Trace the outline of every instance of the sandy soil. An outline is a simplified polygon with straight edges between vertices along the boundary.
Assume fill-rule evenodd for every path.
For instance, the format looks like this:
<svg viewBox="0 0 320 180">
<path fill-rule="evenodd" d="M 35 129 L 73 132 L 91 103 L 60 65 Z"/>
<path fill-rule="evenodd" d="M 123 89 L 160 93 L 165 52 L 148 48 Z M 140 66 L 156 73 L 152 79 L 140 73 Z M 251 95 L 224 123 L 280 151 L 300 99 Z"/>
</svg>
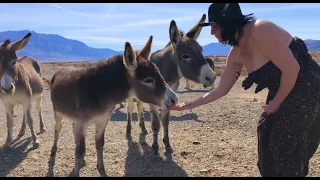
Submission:
<svg viewBox="0 0 320 180">
<path fill-rule="evenodd" d="M 164 154 L 164 146 L 161 139 L 162 132 L 159 138 L 161 158 L 155 161 L 152 157 L 152 136 L 150 132 L 145 138 L 147 144 L 139 143 L 142 138 L 139 134 L 140 130 L 137 122 L 133 121 L 132 138 L 127 139 L 125 134 L 126 120 L 126 110 L 117 106 L 111 120 L 106 129 L 104 152 L 104 162 L 108 176 L 213 176 L 260 176 L 256 165 L 257 161 L 257 145 L 256 128 L 257 120 L 266 96 L 267 90 L 262 91 L 258 94 L 254 94 L 254 88 L 245 91 L 240 87 L 244 77 L 241 77 L 228 95 L 212 103 L 190 111 L 172 112 L 169 127 L 169 135 L 173 149 L 172 159 L 168 159 Z M 50 152 L 53 141 L 55 123 L 50 98 L 50 92 L 47 87 L 43 93 L 42 112 L 47 132 L 38 136 L 40 144 L 38 149 L 32 149 L 31 136 L 28 127 L 24 136 L 16 142 L 13 149 L 9 151 L 2 148 L 5 142 L 7 134 L 5 111 L 2 104 L 0 110 L 0 161 L 0 176 L 67 176 L 72 172 L 74 165 L 74 141 L 70 123 L 66 118 L 63 122 L 63 126 L 60 136 L 55 164 L 49 161 Z M 80 176 L 99 176 L 96 166 L 96 154 L 94 138 L 94 125 L 88 128 L 86 139 L 86 166 L 81 169 Z M 183 89 L 186 82 L 182 79 L 178 93 L 180 102 L 192 100 L 209 91 L 194 83 L 191 83 L 193 91 Z M 83 66 L 84 62 L 77 63 L 41 63 L 44 78 L 50 80 L 54 72 L 63 66 Z M 318 150 L 310 164 L 310 176 L 320 176 L 320 155 Z M 21 125 L 22 115 L 22 106 L 17 106 L 14 111 L 15 116 L 14 138 L 16 138 Z M 32 114 L 36 132 L 39 132 L 39 119 L 33 102 Z M 145 110 L 146 128 L 151 132 L 151 127 L 149 115 Z M 133 117 L 136 121 L 136 112 Z M 219 77 L 215 84 L 219 83 Z M 146 111 L 149 107 L 145 105 Z"/>
</svg>

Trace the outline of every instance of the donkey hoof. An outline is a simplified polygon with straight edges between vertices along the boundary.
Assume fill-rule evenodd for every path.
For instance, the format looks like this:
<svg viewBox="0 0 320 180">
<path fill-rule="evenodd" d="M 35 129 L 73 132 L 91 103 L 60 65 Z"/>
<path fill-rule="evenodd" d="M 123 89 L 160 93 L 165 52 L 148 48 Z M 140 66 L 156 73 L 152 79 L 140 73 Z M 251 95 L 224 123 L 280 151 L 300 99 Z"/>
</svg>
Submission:
<svg viewBox="0 0 320 180">
<path fill-rule="evenodd" d="M 40 131 L 40 133 L 45 133 L 46 131 L 46 129 L 45 128 L 41 128 Z"/>
<path fill-rule="evenodd" d="M 100 176 L 103 177 L 108 177 L 106 173 L 104 172 L 105 173 L 100 173 Z"/>
<path fill-rule="evenodd" d="M 73 175 L 73 177 L 79 177 L 80 175 L 80 173 L 78 172 L 74 172 Z"/>
<path fill-rule="evenodd" d="M 172 154 L 173 152 L 173 151 L 172 147 L 166 147 L 166 152 L 164 153 L 167 153 Z"/>
<path fill-rule="evenodd" d="M 12 144 L 10 143 L 6 143 L 3 148 L 6 149 L 11 149 L 12 148 Z"/>
<path fill-rule="evenodd" d="M 126 133 L 129 134 L 131 134 L 131 127 L 127 127 L 126 129 Z"/>
<path fill-rule="evenodd" d="M 39 142 L 38 141 L 34 141 L 33 144 L 33 148 L 37 149 L 39 146 Z"/>
<path fill-rule="evenodd" d="M 103 169 L 99 168 L 98 169 L 99 173 L 101 177 L 107 177 L 107 175 L 104 169 L 102 168 Z"/>
<path fill-rule="evenodd" d="M 142 135 L 147 135 L 148 133 L 149 132 L 145 129 L 142 129 L 141 132 Z"/>
</svg>

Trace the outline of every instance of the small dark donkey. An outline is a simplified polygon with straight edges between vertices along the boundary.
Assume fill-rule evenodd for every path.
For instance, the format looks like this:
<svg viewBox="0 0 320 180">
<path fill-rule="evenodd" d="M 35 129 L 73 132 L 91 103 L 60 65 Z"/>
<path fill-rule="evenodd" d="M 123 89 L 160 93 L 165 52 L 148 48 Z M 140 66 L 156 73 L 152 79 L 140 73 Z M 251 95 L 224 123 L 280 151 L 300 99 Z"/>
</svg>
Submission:
<svg viewBox="0 0 320 180">
<path fill-rule="evenodd" d="M 87 128 L 90 124 L 94 123 L 96 127 L 97 168 L 101 176 L 106 176 L 103 159 L 104 133 L 115 105 L 123 101 L 127 98 L 133 96 L 141 101 L 163 107 L 164 108 L 176 104 L 178 100 L 176 95 L 166 83 L 160 73 L 156 65 L 149 60 L 149 55 L 151 51 L 152 37 L 151 35 L 144 48 L 136 55 L 130 44 L 126 41 L 123 55 L 117 55 L 109 57 L 106 61 L 101 61 L 94 65 L 82 69 L 64 68 L 56 72 L 51 81 L 51 96 L 56 124 L 55 129 L 54 143 L 52 148 L 51 157 L 55 157 L 58 139 L 62 126 L 62 120 L 64 116 L 73 122 L 73 131 L 76 145 L 75 152 L 75 162 L 74 175 L 79 176 L 80 163 L 84 158 L 86 150 L 85 143 L 85 136 Z"/>
</svg>

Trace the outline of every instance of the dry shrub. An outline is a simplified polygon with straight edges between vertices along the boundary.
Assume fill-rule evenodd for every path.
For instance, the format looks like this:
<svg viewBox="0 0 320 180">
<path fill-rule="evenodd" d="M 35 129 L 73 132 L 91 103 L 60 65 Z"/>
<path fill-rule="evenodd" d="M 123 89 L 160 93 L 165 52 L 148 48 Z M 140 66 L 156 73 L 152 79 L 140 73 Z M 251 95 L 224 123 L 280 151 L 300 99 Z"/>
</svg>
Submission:
<svg viewBox="0 0 320 180">
<path fill-rule="evenodd" d="M 309 53 L 312 57 L 317 63 L 320 63 L 320 51 L 309 51 Z"/>
<path fill-rule="evenodd" d="M 221 76 L 223 72 L 223 67 L 214 67 L 214 70 L 217 76 Z"/>
<path fill-rule="evenodd" d="M 223 72 L 224 68 L 225 67 L 215 67 L 214 70 L 217 76 L 221 76 Z M 247 69 L 244 67 L 243 66 L 241 73 L 241 75 L 248 75 Z"/>
</svg>

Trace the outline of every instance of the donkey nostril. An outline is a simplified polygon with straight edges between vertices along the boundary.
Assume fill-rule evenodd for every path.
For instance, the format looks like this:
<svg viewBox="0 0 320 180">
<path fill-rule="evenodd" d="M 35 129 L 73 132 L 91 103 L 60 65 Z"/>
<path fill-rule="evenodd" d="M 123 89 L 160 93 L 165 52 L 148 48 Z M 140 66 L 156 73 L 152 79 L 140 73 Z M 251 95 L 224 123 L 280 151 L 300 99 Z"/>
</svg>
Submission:
<svg viewBox="0 0 320 180">
<path fill-rule="evenodd" d="M 175 100 L 174 99 L 170 99 L 170 102 L 173 104 L 175 104 Z"/>
<path fill-rule="evenodd" d="M 210 81 L 210 78 L 206 77 L 205 78 L 206 81 Z"/>
</svg>

